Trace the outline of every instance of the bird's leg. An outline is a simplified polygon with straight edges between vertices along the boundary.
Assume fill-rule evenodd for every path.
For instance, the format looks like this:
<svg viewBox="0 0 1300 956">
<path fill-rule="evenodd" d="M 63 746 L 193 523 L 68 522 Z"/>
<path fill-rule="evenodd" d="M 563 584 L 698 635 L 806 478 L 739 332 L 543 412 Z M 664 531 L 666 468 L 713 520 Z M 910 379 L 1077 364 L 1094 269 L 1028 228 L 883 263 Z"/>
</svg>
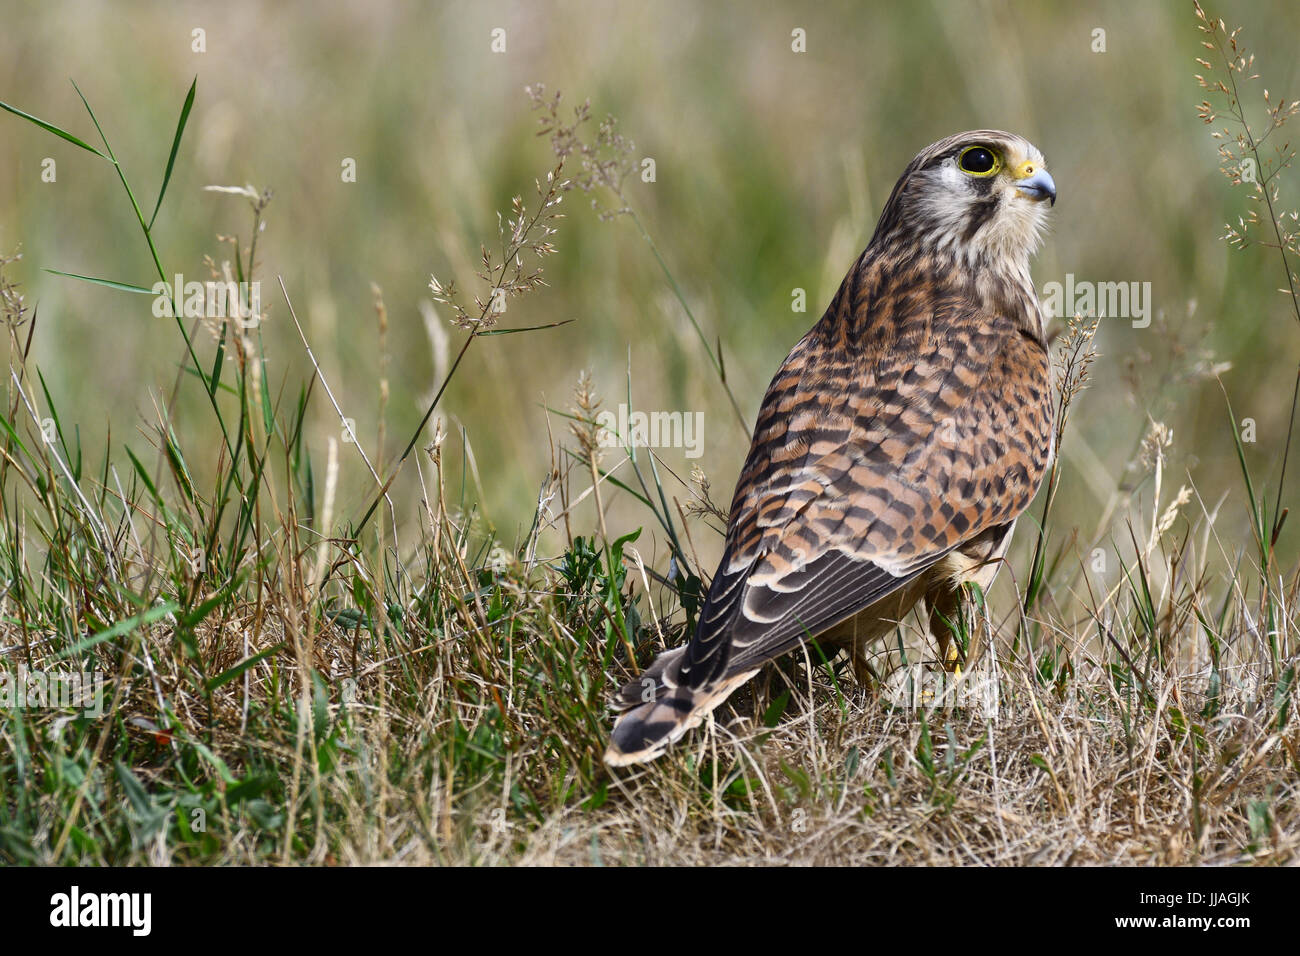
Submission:
<svg viewBox="0 0 1300 956">
<path fill-rule="evenodd" d="M 930 619 L 930 628 L 938 646 L 938 659 L 946 671 L 959 673 L 965 657 L 963 644 L 969 639 L 970 629 L 966 603 L 962 597 L 962 588 L 950 586 L 945 582 L 931 589 L 927 596 Z"/>
<path fill-rule="evenodd" d="M 865 637 L 856 637 L 850 648 L 850 657 L 852 670 L 856 682 L 870 691 L 874 696 L 879 686 L 879 677 L 872 665 L 870 659 L 870 647 L 874 640 Z"/>
<path fill-rule="evenodd" d="M 871 628 L 864 625 L 861 614 L 843 623 L 839 628 L 823 636 L 832 644 L 838 645 L 846 654 L 856 683 L 873 689 L 875 681 L 875 675 L 869 663 L 869 648 L 874 638 Z"/>
</svg>

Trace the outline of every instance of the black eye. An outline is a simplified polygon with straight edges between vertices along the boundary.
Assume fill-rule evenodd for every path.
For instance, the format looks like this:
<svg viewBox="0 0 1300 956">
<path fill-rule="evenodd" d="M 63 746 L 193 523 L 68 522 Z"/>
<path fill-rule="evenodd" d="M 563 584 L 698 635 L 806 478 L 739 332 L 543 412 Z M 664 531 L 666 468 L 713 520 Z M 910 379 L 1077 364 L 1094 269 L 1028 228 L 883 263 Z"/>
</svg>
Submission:
<svg viewBox="0 0 1300 956">
<path fill-rule="evenodd" d="M 993 151 L 983 146 L 973 146 L 968 148 L 961 153 L 958 164 L 962 170 L 974 175 L 983 176 L 990 175 L 999 168 L 999 159 Z"/>
</svg>

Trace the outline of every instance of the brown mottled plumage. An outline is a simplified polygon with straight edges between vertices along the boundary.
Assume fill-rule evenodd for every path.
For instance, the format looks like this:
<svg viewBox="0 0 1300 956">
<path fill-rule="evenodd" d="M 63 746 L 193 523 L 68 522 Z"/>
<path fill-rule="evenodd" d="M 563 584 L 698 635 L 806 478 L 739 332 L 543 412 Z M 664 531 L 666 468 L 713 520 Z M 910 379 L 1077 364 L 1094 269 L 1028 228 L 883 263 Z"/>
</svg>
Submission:
<svg viewBox="0 0 1300 956">
<path fill-rule="evenodd" d="M 1028 267 L 1055 187 L 1038 150 L 1017 135 L 987 130 L 957 134 L 926 148 L 908 165 L 886 204 L 871 242 L 848 274 L 823 317 L 792 350 L 768 388 L 733 501 L 725 549 L 691 642 L 660 656 L 641 677 L 621 690 L 616 705 L 630 710 L 618 720 L 605 760 L 614 766 L 654 759 L 762 667 L 812 636 L 846 647 L 856 662 L 923 597 L 931 609 L 931 623 L 946 658 L 951 622 L 966 580 L 989 586 L 1016 520 L 1037 492 L 1054 449 L 1047 341 Z"/>
</svg>

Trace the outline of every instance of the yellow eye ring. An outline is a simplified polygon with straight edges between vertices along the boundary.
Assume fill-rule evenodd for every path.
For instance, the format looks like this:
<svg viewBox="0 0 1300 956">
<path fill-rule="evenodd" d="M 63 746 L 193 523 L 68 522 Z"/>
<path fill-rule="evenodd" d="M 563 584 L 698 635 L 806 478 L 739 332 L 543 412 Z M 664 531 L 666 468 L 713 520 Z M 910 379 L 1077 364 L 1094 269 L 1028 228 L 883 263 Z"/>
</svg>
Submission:
<svg viewBox="0 0 1300 956">
<path fill-rule="evenodd" d="M 957 165 L 964 172 L 972 176 L 983 177 L 991 176 L 999 172 L 1002 167 L 1002 160 L 998 152 L 990 147 L 981 145 L 966 147 L 959 155 Z"/>
</svg>

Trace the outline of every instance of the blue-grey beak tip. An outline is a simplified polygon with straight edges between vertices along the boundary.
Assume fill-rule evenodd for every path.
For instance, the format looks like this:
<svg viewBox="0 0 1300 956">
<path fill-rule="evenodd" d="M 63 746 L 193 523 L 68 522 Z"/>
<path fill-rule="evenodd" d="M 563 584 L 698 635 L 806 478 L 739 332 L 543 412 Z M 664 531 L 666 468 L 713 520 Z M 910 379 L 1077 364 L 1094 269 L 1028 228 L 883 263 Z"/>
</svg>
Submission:
<svg viewBox="0 0 1300 956">
<path fill-rule="evenodd" d="M 1016 183 L 1016 187 L 1031 197 L 1037 199 L 1048 199 L 1051 205 L 1055 204 L 1057 193 L 1054 181 L 1050 175 L 1044 170 L 1039 170 L 1027 178 Z"/>
</svg>

